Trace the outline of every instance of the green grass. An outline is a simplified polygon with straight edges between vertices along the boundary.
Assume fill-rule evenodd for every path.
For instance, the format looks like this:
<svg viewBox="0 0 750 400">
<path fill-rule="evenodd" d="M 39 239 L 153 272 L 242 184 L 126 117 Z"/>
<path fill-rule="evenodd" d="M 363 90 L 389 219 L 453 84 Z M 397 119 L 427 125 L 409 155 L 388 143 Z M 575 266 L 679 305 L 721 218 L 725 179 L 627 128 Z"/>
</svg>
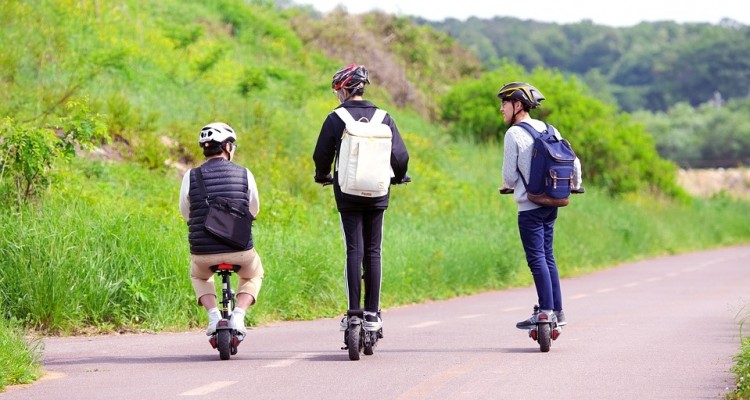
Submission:
<svg viewBox="0 0 750 400">
<path fill-rule="evenodd" d="M 1 212 L 2 225 L 0 255 L 6 264 L 0 273 L 0 297 L 5 315 L 24 321 L 29 329 L 47 333 L 66 334 L 94 330 L 181 330 L 203 325 L 204 313 L 195 305 L 188 276 L 188 251 L 185 226 L 177 208 L 178 177 L 170 173 L 154 173 L 136 165 L 80 162 L 64 171 L 65 185 L 53 186 L 39 206 L 24 209 L 20 216 Z M 383 307 L 433 299 L 438 299 L 531 283 L 516 228 L 516 208 L 510 196 L 498 196 L 491 173 L 462 182 L 450 176 L 429 177 L 439 171 L 421 167 L 415 163 L 413 184 L 393 187 L 392 204 L 385 218 Z M 737 215 L 748 215 L 750 204 L 726 198 L 681 203 L 654 197 L 612 198 L 591 187 L 585 195 L 574 197 L 571 205 L 561 210 L 557 226 L 556 249 L 563 277 L 574 276 L 634 259 L 746 242 L 750 239 L 750 230 Z M 345 306 L 343 275 L 344 253 L 339 223 L 330 189 L 316 187 L 311 180 L 298 189 L 297 197 L 275 188 L 259 175 L 262 209 L 253 232 L 266 272 L 259 303 L 249 315 L 252 324 L 289 319 L 307 319 L 340 314 Z M 498 161 L 490 157 L 476 157 L 477 171 L 485 171 Z"/>
<path fill-rule="evenodd" d="M 18 329 L 39 335 L 141 330 L 176 331 L 203 327 L 206 313 L 195 304 L 188 274 L 188 250 L 185 227 L 176 205 L 180 177 L 171 172 L 154 172 L 138 165 L 77 160 L 69 167 L 60 169 L 60 177 L 37 206 L 23 209 L 21 214 L 0 213 L 0 222 L 5 228 L 0 234 L 0 299 L 6 323 L 0 330 L 16 340 L 3 348 L 26 354 L 22 365 L 33 365 L 35 350 L 25 350 Z M 516 207 L 511 197 L 498 195 L 495 174 L 499 173 L 498 147 L 478 149 L 470 167 L 462 161 L 472 145 L 460 144 L 447 151 L 432 150 L 437 161 L 457 166 L 444 172 L 419 159 L 415 159 L 411 185 L 393 187 L 391 208 L 386 212 L 383 258 L 384 266 L 382 302 L 383 308 L 531 284 L 516 226 Z M 749 215 L 750 203 L 722 197 L 685 203 L 644 195 L 615 199 L 590 186 L 586 194 L 574 197 L 570 206 L 560 210 L 555 248 L 563 277 L 577 276 L 626 261 L 750 241 L 750 228 L 736 215 Z M 310 319 L 340 315 L 346 308 L 343 279 L 344 252 L 338 218 L 330 188 L 322 188 L 311 182 L 300 182 L 292 196 L 290 188 L 257 174 L 261 196 L 261 211 L 253 233 L 266 273 L 258 304 L 249 314 L 249 325 L 259 325 L 278 320 Z M 15 384 L 25 380 L 2 371 Z"/>
<path fill-rule="evenodd" d="M 736 387 L 733 393 L 732 393 L 726 397 L 730 399 L 750 399 L 750 338 L 745 338 L 740 353 L 735 358 L 736 364 L 732 369 L 736 376 Z"/>
<path fill-rule="evenodd" d="M 7 385 L 14 384 L 21 384 L 33 382 L 41 376 L 41 371 L 40 364 L 42 344 L 39 339 L 27 339 L 24 335 L 24 330 L 17 321 L 0 318 L 0 393 Z"/>
<path fill-rule="evenodd" d="M 736 376 L 736 385 L 733 391 L 727 395 L 727 399 L 738 400 L 743 400 L 750 399 L 750 336 L 748 333 L 748 325 L 750 325 L 750 305 L 748 305 L 737 314 L 740 326 L 741 346 L 740 351 L 735 357 L 735 364 L 731 370 Z"/>
</svg>

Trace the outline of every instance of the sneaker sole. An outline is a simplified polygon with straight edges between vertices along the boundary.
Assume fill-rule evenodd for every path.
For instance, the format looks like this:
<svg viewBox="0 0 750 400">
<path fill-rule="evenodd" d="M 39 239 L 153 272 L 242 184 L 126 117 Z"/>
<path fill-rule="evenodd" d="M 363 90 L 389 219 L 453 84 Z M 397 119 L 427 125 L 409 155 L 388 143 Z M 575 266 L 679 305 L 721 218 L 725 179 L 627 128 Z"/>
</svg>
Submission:
<svg viewBox="0 0 750 400">
<path fill-rule="evenodd" d="M 364 328 L 365 330 L 370 331 L 377 331 L 381 329 L 382 328 L 382 324 L 372 324 L 365 323 Z"/>
</svg>

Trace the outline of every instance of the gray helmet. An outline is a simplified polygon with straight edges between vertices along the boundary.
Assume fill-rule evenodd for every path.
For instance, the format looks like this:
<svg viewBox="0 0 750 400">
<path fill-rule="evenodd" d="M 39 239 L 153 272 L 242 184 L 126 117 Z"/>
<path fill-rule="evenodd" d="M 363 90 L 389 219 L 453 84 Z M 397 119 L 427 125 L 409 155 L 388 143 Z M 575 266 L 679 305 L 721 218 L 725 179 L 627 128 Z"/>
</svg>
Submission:
<svg viewBox="0 0 750 400">
<path fill-rule="evenodd" d="M 538 107 L 545 98 L 541 92 L 533 86 L 527 83 L 521 82 L 512 82 L 503 86 L 498 93 L 498 97 L 503 101 L 517 100 L 522 102 L 527 108 L 532 109 Z"/>
</svg>

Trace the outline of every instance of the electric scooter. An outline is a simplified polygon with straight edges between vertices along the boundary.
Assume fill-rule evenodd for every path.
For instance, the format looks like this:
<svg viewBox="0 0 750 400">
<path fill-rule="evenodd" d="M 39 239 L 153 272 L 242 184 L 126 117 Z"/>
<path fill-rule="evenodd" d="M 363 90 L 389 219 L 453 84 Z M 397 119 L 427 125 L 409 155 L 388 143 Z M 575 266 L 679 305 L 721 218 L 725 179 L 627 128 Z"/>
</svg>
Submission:
<svg viewBox="0 0 750 400">
<path fill-rule="evenodd" d="M 347 310 L 347 323 L 344 332 L 344 341 L 345 345 L 341 350 L 348 350 L 349 359 L 355 361 L 360 359 L 360 354 L 370 355 L 374 355 L 374 349 L 379 339 L 383 338 L 383 334 L 382 327 L 376 330 L 370 330 L 365 327 L 365 322 L 363 310 Z M 380 312 L 378 312 L 378 318 L 380 318 Z"/>
<path fill-rule="evenodd" d="M 239 344 L 245 338 L 239 332 L 231 327 L 231 311 L 234 307 L 234 292 L 231 288 L 231 275 L 239 270 L 242 266 L 222 263 L 211 267 L 210 269 L 221 277 L 222 286 L 221 303 L 220 311 L 223 318 L 217 324 L 216 332 L 209 338 L 209 342 L 214 349 L 218 349 L 221 360 L 229 360 L 231 356 L 237 354 Z"/>
<path fill-rule="evenodd" d="M 558 325 L 557 319 L 553 313 L 549 314 L 541 312 L 538 305 L 534 305 L 533 314 L 537 316 L 537 322 L 533 328 L 518 328 L 528 330 L 528 334 L 531 339 L 539 343 L 540 352 L 549 352 L 553 341 L 558 339 L 562 332 L 562 326 Z M 499 188 L 499 194 L 513 194 L 515 189 L 505 188 Z M 581 194 L 585 192 L 584 187 L 570 191 L 573 194 Z"/>
</svg>

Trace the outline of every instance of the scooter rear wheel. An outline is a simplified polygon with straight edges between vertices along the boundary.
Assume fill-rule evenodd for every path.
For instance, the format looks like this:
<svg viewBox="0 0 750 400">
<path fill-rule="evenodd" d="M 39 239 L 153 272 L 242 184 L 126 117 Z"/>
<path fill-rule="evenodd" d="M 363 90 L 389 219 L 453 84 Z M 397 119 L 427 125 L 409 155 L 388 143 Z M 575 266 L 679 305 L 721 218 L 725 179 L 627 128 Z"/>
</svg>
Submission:
<svg viewBox="0 0 750 400">
<path fill-rule="evenodd" d="M 551 345 L 551 328 L 550 324 L 546 323 L 541 323 L 543 324 L 538 324 L 537 328 L 538 332 L 537 333 L 537 340 L 538 340 L 541 352 L 549 352 Z"/>
<path fill-rule="evenodd" d="M 349 359 L 355 361 L 360 359 L 360 353 L 362 349 L 363 344 L 363 340 L 361 340 L 362 330 L 362 326 L 358 324 L 353 324 L 349 326 L 347 333 L 347 340 L 346 344 L 348 349 Z"/>
</svg>

